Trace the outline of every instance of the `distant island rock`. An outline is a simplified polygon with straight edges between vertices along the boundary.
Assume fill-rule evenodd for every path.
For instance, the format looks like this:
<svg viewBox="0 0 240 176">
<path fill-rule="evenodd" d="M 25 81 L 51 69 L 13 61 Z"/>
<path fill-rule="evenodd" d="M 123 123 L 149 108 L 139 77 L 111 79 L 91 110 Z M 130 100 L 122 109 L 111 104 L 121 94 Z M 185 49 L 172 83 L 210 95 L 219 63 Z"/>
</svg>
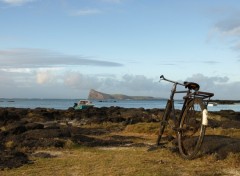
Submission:
<svg viewBox="0 0 240 176">
<path fill-rule="evenodd" d="M 100 92 L 93 89 L 91 89 L 88 96 L 88 99 L 99 100 L 106 100 L 110 99 L 121 100 L 128 100 L 126 99 L 133 100 L 147 100 L 160 99 L 162 98 L 157 98 L 149 96 L 131 96 L 120 94 L 109 94 Z"/>
<path fill-rule="evenodd" d="M 240 100 L 210 100 L 209 102 L 220 104 L 226 104 L 226 105 L 240 103 Z"/>
</svg>

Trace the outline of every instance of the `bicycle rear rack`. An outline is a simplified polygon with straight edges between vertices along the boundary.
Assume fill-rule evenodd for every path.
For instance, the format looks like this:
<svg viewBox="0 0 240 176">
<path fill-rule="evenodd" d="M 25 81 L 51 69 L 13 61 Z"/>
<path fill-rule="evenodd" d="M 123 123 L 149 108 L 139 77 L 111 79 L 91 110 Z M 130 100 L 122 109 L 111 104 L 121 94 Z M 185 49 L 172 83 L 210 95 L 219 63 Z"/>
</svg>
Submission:
<svg viewBox="0 0 240 176">
<path fill-rule="evenodd" d="M 200 98 L 204 99 L 209 98 L 209 99 L 213 96 L 215 95 L 212 93 L 206 92 L 196 91 L 191 93 L 190 93 L 182 98 L 185 98 L 183 99 L 188 98 Z"/>
</svg>

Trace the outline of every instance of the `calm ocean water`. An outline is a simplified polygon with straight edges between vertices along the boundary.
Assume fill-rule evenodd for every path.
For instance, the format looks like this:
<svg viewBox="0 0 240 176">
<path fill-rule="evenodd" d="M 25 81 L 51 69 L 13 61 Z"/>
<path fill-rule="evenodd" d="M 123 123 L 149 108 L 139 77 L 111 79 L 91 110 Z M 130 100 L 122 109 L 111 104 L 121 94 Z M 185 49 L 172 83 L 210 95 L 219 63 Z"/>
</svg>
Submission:
<svg viewBox="0 0 240 176">
<path fill-rule="evenodd" d="M 29 108 L 33 109 L 38 107 L 45 108 L 49 108 L 60 109 L 64 110 L 70 108 L 68 107 L 73 107 L 74 103 L 78 103 L 79 99 L 0 99 L 0 107 L 6 107 L 25 108 Z M 143 108 L 148 109 L 159 108 L 164 109 L 166 104 L 166 100 L 118 100 L 116 101 L 110 100 L 102 102 L 98 101 L 92 101 L 96 108 L 97 107 L 106 107 L 117 106 L 127 108 Z M 233 110 L 237 112 L 240 112 L 240 104 L 234 104 L 230 105 L 225 105 L 209 106 L 208 109 L 210 111 L 229 110 Z M 179 100 L 175 100 L 175 108 L 177 109 L 181 109 L 182 105 L 182 101 Z"/>
</svg>

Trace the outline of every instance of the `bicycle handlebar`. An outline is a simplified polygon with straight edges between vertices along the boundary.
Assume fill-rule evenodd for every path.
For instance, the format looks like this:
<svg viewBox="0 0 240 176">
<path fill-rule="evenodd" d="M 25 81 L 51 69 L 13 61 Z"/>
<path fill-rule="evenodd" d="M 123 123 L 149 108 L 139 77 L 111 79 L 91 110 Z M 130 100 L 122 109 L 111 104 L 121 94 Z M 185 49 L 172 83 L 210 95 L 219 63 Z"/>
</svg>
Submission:
<svg viewBox="0 0 240 176">
<path fill-rule="evenodd" d="M 160 81 L 161 80 L 167 81 L 172 83 L 177 84 L 184 86 L 186 86 L 182 83 L 181 83 L 167 79 L 163 76 L 165 75 L 161 75 L 160 77 Z"/>
<path fill-rule="evenodd" d="M 213 93 L 205 92 L 198 91 L 198 88 L 197 91 L 194 92 L 189 94 L 183 98 L 194 96 L 200 97 L 204 98 L 203 99 L 212 97 L 213 96 L 215 95 Z M 177 85 L 187 86 L 183 83 L 181 83 L 167 79 L 163 76 L 165 75 L 161 75 L 160 77 L 160 81 L 161 80 L 167 81 L 173 83 L 176 85 L 179 84 Z M 179 93 L 183 93 L 183 92 L 179 92 Z M 184 92 L 185 93 L 185 90 Z"/>
</svg>

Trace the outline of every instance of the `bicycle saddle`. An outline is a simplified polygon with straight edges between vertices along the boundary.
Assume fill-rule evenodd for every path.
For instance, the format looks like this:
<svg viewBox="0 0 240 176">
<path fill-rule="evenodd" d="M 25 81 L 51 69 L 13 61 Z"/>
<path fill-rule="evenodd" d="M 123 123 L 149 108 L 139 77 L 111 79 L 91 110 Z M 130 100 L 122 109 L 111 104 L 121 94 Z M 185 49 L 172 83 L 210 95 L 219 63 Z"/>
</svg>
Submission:
<svg viewBox="0 0 240 176">
<path fill-rule="evenodd" d="M 199 84 L 192 82 L 184 82 L 185 88 L 188 88 L 190 90 L 198 91 L 200 88 Z"/>
</svg>

